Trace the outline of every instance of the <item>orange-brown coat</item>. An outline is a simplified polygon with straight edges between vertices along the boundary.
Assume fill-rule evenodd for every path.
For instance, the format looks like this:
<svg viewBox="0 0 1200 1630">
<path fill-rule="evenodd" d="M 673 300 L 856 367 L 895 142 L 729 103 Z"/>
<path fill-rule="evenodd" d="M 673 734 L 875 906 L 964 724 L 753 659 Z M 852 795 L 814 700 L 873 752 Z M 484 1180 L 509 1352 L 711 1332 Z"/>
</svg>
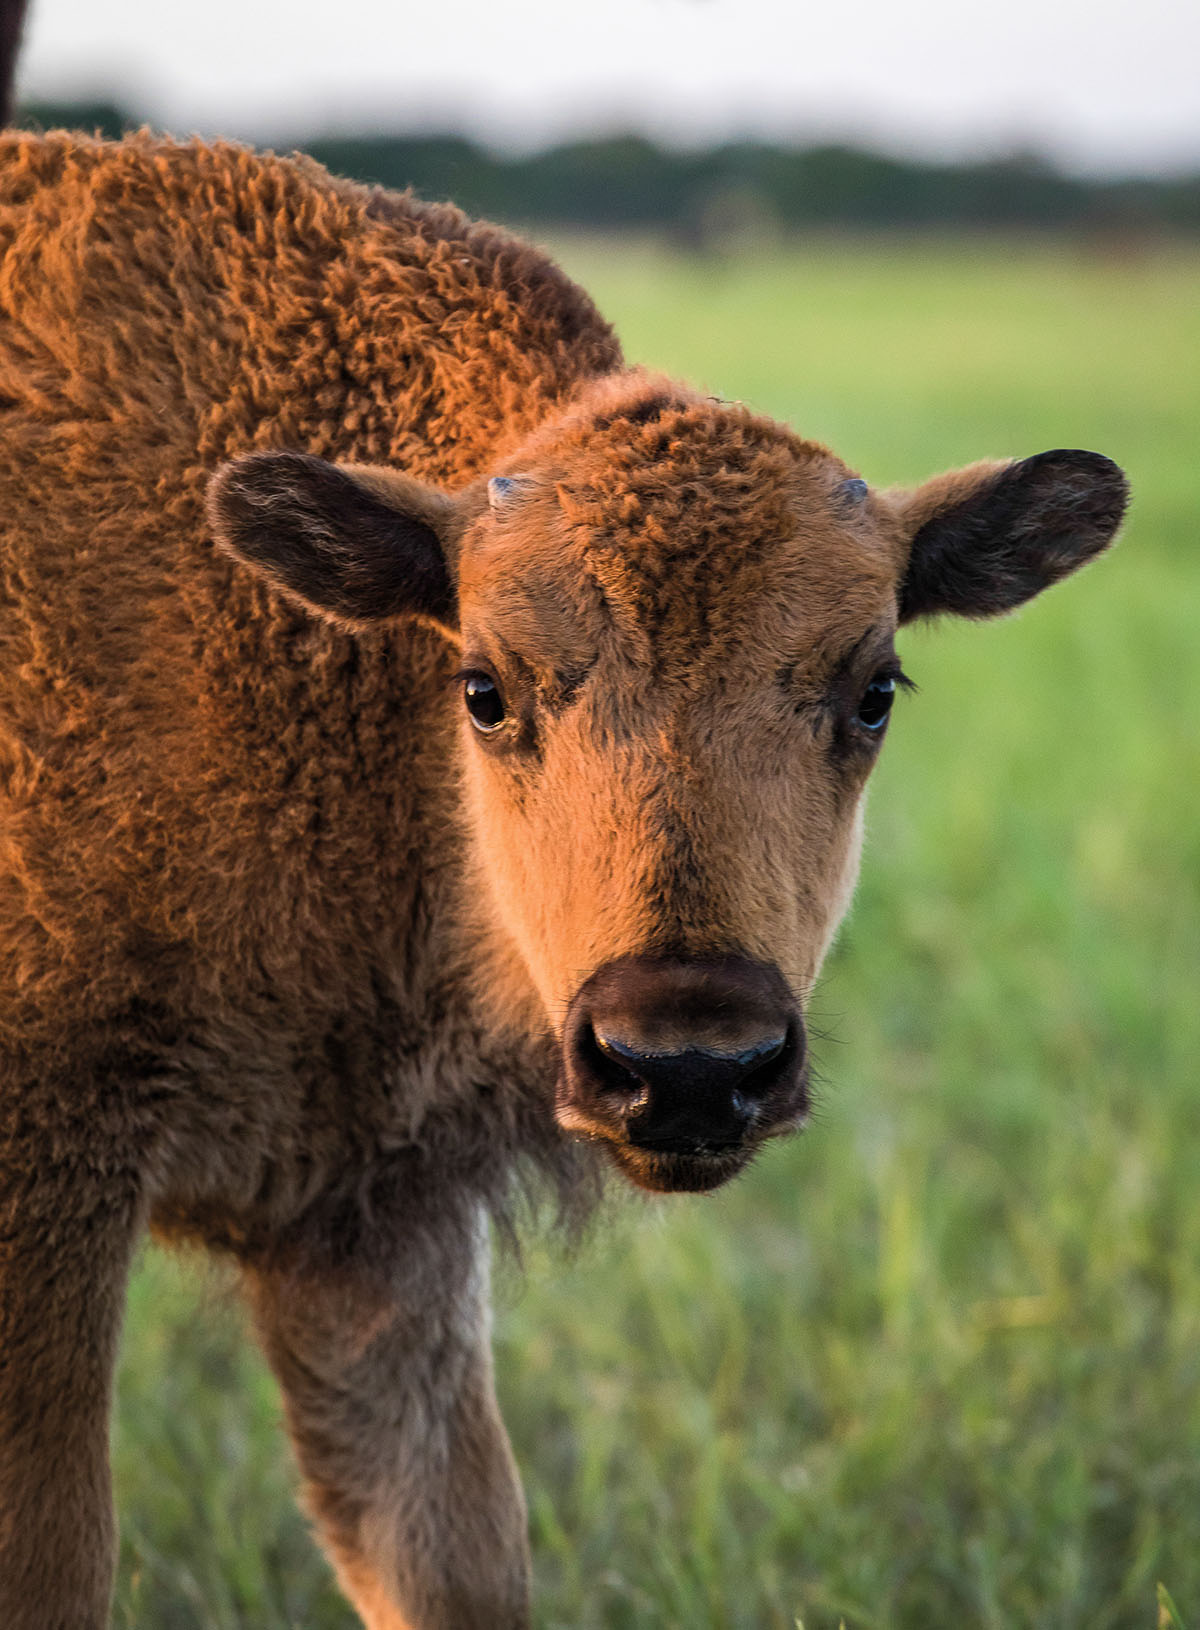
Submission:
<svg viewBox="0 0 1200 1630">
<path fill-rule="evenodd" d="M 332 180 L 311 163 L 218 146 L 5 136 L 0 146 L 0 1621 L 13 1630 L 99 1627 L 112 1583 L 106 1419 L 125 1274 L 145 1225 L 234 1254 L 280 1380 L 310 1500 L 343 1585 L 372 1629 L 525 1625 L 527 1568 L 521 1498 L 493 1395 L 487 1340 L 485 1220 L 528 1164 L 571 1194 L 589 1186 L 596 1148 L 647 1188 L 700 1188 L 722 1181 L 808 1106 L 803 1006 L 856 874 L 860 801 L 899 675 L 891 635 L 907 616 L 1005 611 L 1105 546 L 1121 515 L 1124 483 L 1097 455 L 1065 453 L 955 473 L 908 494 L 875 494 L 830 452 L 746 411 L 632 370 L 588 298 L 539 253 L 457 213 Z"/>
</svg>

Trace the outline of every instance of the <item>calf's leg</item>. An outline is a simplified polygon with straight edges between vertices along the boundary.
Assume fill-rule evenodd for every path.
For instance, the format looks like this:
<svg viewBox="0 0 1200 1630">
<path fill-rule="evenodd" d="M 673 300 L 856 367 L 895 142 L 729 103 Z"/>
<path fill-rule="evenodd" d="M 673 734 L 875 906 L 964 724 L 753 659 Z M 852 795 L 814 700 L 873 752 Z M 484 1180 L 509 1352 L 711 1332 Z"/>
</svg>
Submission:
<svg viewBox="0 0 1200 1630">
<path fill-rule="evenodd" d="M 370 1630 L 523 1630 L 528 1624 L 528 1557 L 524 1503 L 494 1394 L 489 1340 L 487 1238 L 481 1217 L 455 1218 L 419 1240 L 406 1239 L 394 1276 L 295 1267 L 250 1272 L 249 1289 L 267 1355 L 282 1385 L 289 1427 L 306 1484 L 307 1501 L 344 1589 Z"/>
<path fill-rule="evenodd" d="M 22 1139 L 0 1123 L 0 1624 L 7 1630 L 100 1630 L 108 1624 L 114 1565 L 114 1537 L 108 1447 L 112 1378 L 129 1266 L 138 1226 L 137 1188 L 132 1176 L 66 1137 Z"/>
</svg>

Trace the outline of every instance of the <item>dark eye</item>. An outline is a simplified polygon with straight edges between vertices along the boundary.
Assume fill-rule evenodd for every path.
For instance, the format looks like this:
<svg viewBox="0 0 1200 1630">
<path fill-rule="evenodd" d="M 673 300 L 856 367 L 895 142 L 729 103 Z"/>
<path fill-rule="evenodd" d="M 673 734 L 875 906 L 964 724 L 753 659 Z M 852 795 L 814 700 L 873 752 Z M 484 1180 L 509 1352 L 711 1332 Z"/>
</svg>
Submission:
<svg viewBox="0 0 1200 1630">
<path fill-rule="evenodd" d="M 854 722 L 870 731 L 880 731 L 886 723 L 891 710 L 896 687 L 895 680 L 889 676 L 875 679 L 869 684 L 861 702 Z"/>
<path fill-rule="evenodd" d="M 467 674 L 464 683 L 464 697 L 467 709 L 476 728 L 486 735 L 494 732 L 505 721 L 506 711 L 503 698 L 497 685 L 490 677 L 482 673 Z"/>
</svg>

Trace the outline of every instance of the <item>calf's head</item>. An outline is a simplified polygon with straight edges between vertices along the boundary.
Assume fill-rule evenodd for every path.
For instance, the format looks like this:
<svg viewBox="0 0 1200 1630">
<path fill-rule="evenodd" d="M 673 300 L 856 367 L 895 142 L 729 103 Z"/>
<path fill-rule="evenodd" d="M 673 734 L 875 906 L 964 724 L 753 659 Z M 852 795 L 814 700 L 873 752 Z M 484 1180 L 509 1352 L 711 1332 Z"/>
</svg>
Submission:
<svg viewBox="0 0 1200 1630">
<path fill-rule="evenodd" d="M 433 620 L 462 651 L 457 695 L 472 841 L 490 917 L 520 961 L 562 1048 L 555 1109 L 564 1128 L 605 1142 L 620 1167 L 641 1186 L 663 1190 L 712 1188 L 740 1168 L 765 1138 L 802 1123 L 808 1104 L 804 1004 L 856 880 L 864 787 L 881 748 L 894 695 L 905 683 L 893 639 L 900 624 L 944 612 L 984 618 L 1017 606 L 1106 547 L 1123 515 L 1126 482 L 1114 464 L 1094 453 L 1056 450 L 1014 463 L 980 463 L 908 491 L 876 492 L 831 453 L 775 424 L 655 378 L 633 373 L 597 383 L 505 458 L 495 475 L 452 497 L 385 468 L 337 467 L 298 453 L 255 454 L 223 468 L 209 493 L 213 534 L 224 547 L 322 615 L 352 626 L 406 614 Z"/>
</svg>

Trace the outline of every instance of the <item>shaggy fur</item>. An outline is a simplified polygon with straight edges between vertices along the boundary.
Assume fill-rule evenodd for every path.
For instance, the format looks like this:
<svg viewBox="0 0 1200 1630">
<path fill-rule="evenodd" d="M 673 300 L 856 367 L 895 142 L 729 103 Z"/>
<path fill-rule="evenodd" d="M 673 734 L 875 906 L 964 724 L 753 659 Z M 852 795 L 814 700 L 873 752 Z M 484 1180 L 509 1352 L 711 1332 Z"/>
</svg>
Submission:
<svg viewBox="0 0 1200 1630">
<path fill-rule="evenodd" d="M 225 459 L 258 446 L 292 446 L 324 457 L 381 460 L 456 486 L 472 477 L 501 437 L 543 418 L 580 378 L 618 363 L 617 343 L 588 300 L 540 255 L 457 214 L 335 185 L 309 165 L 219 149 L 8 137 L 0 151 L 0 799 L 0 1261 L 5 1279 L 0 1310 L 0 1623 L 75 1630 L 103 1621 L 110 1569 L 106 1425 L 112 1357 L 129 1254 L 145 1221 L 234 1250 L 258 1278 L 255 1295 L 279 1371 L 308 1358 L 298 1337 L 285 1346 L 289 1298 L 305 1308 L 345 1263 L 385 1284 L 404 1236 L 427 1328 L 415 1351 L 455 1346 L 435 1325 L 442 1300 L 486 1381 L 481 1335 L 458 1306 L 461 1274 L 442 1271 L 447 1238 L 474 1237 L 470 1197 L 503 1198 L 517 1154 L 572 1166 L 547 1114 L 542 1031 L 512 1040 L 477 1017 L 473 968 L 455 945 L 459 795 L 446 699 L 456 653 L 412 624 L 352 637 L 276 598 L 213 551 L 203 519 L 206 478 Z M 372 1418 L 397 1332 L 369 1338 L 376 1312 L 338 1321 L 337 1341 L 364 1343 L 361 1435 L 385 1445 L 398 1428 Z M 355 1557 L 345 1496 L 333 1519 L 334 1550 Z M 460 1603 L 413 1622 L 473 1624 Z M 454 1543 L 475 1558 L 491 1549 L 467 1528 Z"/>
<path fill-rule="evenodd" d="M 540 254 L 458 214 L 332 180 L 308 161 L 138 138 L 114 145 L 60 136 L 0 138 L 0 1616 L 7 1630 L 92 1630 L 104 1623 L 112 1580 L 106 1422 L 125 1275 L 145 1226 L 231 1252 L 242 1266 L 323 1538 L 345 1588 L 372 1630 L 500 1630 L 528 1623 L 522 1502 L 494 1402 L 487 1342 L 485 1221 L 528 1161 L 573 1195 L 588 1185 L 593 1151 L 566 1143 L 554 1119 L 581 1130 L 558 1064 L 564 1017 L 584 981 L 617 958 L 734 954 L 767 968 L 801 1006 L 854 883 L 861 794 L 880 739 L 857 720 L 867 687 L 894 674 L 897 618 L 947 608 L 984 614 L 1026 597 L 1108 541 L 1124 500 L 1119 474 L 1093 455 L 1064 454 L 1029 481 L 983 465 L 908 495 L 872 495 L 833 454 L 743 410 L 623 368 L 615 339 L 588 299 Z M 646 1187 L 705 1187 L 702 1164 L 643 1155 L 599 1123 L 590 1133 Z M 800 1077 L 761 1106 L 744 1148 L 709 1170 L 718 1181 L 804 1112 Z M 456 670 L 493 675 L 508 712 L 488 740 L 467 720 Z M 997 492 L 1006 543 L 973 571 L 953 567 L 962 538 L 986 534 Z M 693 1046 L 723 1045 L 733 1022 L 717 1015 Z M 1065 484 L 1090 500 L 1051 502 Z"/>
</svg>

